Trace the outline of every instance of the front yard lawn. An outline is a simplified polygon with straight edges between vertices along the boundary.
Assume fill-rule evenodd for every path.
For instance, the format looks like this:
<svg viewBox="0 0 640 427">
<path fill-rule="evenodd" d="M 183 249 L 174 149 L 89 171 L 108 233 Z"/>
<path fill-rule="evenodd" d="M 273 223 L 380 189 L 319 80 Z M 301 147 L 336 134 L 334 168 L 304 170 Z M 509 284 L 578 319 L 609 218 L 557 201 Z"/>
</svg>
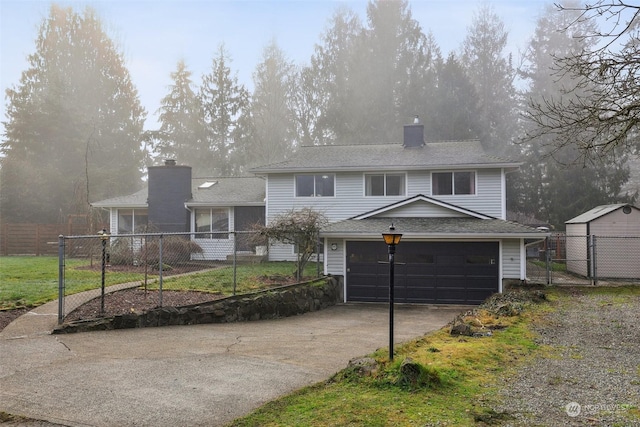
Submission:
<svg viewBox="0 0 640 427">
<path fill-rule="evenodd" d="M 20 307 L 33 307 L 58 299 L 58 257 L 9 256 L 0 258 L 0 310 L 14 309 Z M 173 272 L 165 272 L 164 289 L 171 290 L 197 290 L 231 295 L 234 290 L 234 272 L 231 266 L 226 265 L 200 272 L 195 272 L 178 278 L 169 276 Z M 236 286 L 236 293 L 243 293 L 274 285 L 274 282 L 287 282 L 296 266 L 291 262 L 267 262 L 255 264 L 238 264 L 235 274 Z M 101 269 L 99 265 L 90 266 L 90 261 L 85 259 L 67 259 L 65 267 L 65 294 L 71 294 L 101 287 Z M 129 282 L 139 282 L 144 285 L 145 274 L 143 269 L 120 269 L 115 266 L 106 268 L 105 286 Z M 147 283 L 150 289 L 158 286 L 155 280 L 159 276 L 156 270 L 148 273 Z M 305 271 L 306 277 L 316 277 L 317 265 L 311 262 Z"/>
</svg>

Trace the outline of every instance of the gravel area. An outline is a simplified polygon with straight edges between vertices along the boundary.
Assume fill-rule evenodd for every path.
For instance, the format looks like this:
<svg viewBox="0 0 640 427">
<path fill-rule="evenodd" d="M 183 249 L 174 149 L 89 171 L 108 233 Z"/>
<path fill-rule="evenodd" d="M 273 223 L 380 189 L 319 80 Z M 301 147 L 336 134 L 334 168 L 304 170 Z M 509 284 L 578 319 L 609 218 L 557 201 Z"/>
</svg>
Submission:
<svg viewBox="0 0 640 427">
<path fill-rule="evenodd" d="M 537 330 L 540 334 L 539 343 L 552 348 L 549 354 L 521 367 L 511 376 L 503 379 L 501 394 L 503 404 L 493 409 L 499 413 L 507 413 L 500 426 L 640 426 L 640 295 L 624 298 L 619 296 L 595 294 L 584 288 L 566 289 L 571 298 L 559 306 Z"/>
</svg>

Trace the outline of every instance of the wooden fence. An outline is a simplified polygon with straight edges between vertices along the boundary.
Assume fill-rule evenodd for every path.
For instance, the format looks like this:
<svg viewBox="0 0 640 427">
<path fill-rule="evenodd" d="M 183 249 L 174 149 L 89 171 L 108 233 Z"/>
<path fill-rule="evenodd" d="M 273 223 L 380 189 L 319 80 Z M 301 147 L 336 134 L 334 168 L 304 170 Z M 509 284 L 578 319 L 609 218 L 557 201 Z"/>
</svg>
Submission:
<svg viewBox="0 0 640 427">
<path fill-rule="evenodd" d="M 74 224 L 70 222 L 66 224 L 44 224 L 22 223 L 8 223 L 0 225 L 0 255 L 6 256 L 11 255 L 58 255 L 58 239 L 59 235 L 78 235 L 95 234 L 95 230 L 89 230 L 85 224 Z M 104 228 L 101 226 L 96 229 Z"/>
</svg>

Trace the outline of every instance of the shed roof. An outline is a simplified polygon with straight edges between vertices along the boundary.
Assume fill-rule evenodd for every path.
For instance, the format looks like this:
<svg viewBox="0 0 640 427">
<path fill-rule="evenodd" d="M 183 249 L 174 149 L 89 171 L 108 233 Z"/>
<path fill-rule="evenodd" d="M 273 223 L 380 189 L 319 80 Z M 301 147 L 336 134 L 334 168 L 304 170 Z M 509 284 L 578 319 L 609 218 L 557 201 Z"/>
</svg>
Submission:
<svg viewBox="0 0 640 427">
<path fill-rule="evenodd" d="M 620 204 L 601 205 L 594 208 L 565 222 L 567 224 L 578 224 L 587 223 L 599 218 L 624 207 L 629 206 L 634 209 L 639 209 L 627 203 L 618 203 Z"/>
</svg>

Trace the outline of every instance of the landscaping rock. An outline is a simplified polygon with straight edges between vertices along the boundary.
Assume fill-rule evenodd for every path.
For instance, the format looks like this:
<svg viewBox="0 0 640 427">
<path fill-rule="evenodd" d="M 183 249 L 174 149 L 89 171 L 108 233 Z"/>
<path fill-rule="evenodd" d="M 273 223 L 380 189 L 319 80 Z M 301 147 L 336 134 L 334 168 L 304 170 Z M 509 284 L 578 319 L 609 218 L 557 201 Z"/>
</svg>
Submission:
<svg viewBox="0 0 640 427">
<path fill-rule="evenodd" d="M 94 330 L 116 329 L 157 326 L 184 325 L 211 323 L 224 323 L 240 321 L 250 321 L 292 316 L 322 309 L 336 304 L 340 297 L 340 285 L 337 279 L 330 277 L 323 281 L 297 284 L 261 291 L 251 294 L 234 296 L 203 303 L 180 307 L 164 307 L 146 311 L 140 313 L 134 312 L 91 321 L 82 321 L 66 323 L 54 329 L 53 333 L 67 333 Z"/>
</svg>

